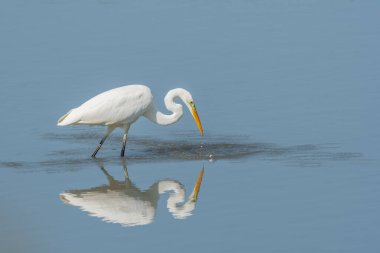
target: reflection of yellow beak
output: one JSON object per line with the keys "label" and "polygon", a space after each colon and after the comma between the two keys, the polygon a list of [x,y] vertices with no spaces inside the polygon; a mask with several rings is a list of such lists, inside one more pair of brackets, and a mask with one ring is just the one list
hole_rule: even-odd
{"label": "reflection of yellow beak", "polygon": [[192,107],[192,114],[197,125],[201,135],[203,136],[203,131],[202,124],[201,124],[196,108],[194,107],[196,106]]}
{"label": "reflection of yellow beak", "polygon": [[195,202],[197,201],[198,195],[200,188],[204,172],[204,167],[203,167],[199,175],[193,191],[192,201],[193,200]]}

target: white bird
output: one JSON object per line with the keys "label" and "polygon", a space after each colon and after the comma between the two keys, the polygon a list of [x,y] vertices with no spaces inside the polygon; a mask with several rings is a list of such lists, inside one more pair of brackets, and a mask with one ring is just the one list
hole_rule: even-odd
{"label": "white bird", "polygon": [[71,110],[58,119],[58,126],[75,125],[100,125],[107,126],[107,131],[91,156],[95,157],[102,145],[109,135],[115,128],[119,127],[124,129],[123,143],[121,152],[121,156],[124,156],[128,131],[130,127],[139,117],[143,116],[155,123],[161,125],[167,125],[175,123],[182,117],[183,113],[182,105],[174,102],[175,98],[180,98],[187,107],[192,115],[199,129],[201,135],[203,135],[203,130],[192,96],[187,90],[180,88],[170,90],[164,98],[165,106],[172,114],[168,115],[164,114],[156,109],[151,91],[148,86],[135,84],[136,85],[129,85],[116,88],[106,91],[90,99],[78,107]]}
{"label": "white bird", "polygon": [[101,169],[108,179],[109,184],[87,189],[74,190],[66,191],[60,194],[60,198],[64,203],[79,207],[83,211],[87,212],[91,216],[97,217],[107,222],[118,223],[124,226],[129,226],[146,225],[152,223],[155,216],[158,202],[161,194],[165,193],[169,193],[166,206],[175,219],[184,219],[192,215],[192,213],[196,206],[197,199],[203,177],[204,169],[201,170],[192,192],[187,199],[183,185],[179,181],[169,179],[157,181],[146,190],[141,190],[129,179],[126,167],[124,168],[126,177],[124,181],[115,180],[102,166]]}

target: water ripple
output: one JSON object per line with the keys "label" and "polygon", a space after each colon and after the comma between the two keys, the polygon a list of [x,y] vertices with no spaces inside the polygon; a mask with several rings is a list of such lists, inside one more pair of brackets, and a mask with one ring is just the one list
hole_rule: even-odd
{"label": "water ripple", "polygon": [[[185,133],[180,133],[171,138],[163,139],[152,138],[148,136],[140,137],[130,137],[127,144],[126,156],[129,163],[142,162],[174,161],[197,160],[211,161],[224,160],[241,160],[247,158],[254,158],[264,160],[279,161],[287,165],[296,166],[320,166],[323,162],[330,161],[337,161],[353,159],[361,157],[361,153],[339,151],[339,146],[335,144],[308,144],[289,146],[281,146],[270,143],[256,143],[248,142],[247,136],[209,136],[201,138],[188,138],[197,135]],[[94,162],[89,157],[98,140],[102,137],[100,133],[82,132],[71,134],[73,133],[62,134],[50,133],[43,136],[43,140],[51,142],[67,142],[70,144],[56,144],[55,146],[62,146],[68,148],[49,151],[45,156],[46,159],[38,162],[16,161],[0,161],[0,167],[19,169],[34,167],[44,168],[48,170],[56,170],[65,167],[69,167],[73,170],[78,169],[84,165]],[[112,163],[116,161],[119,162],[118,156],[121,145],[121,139],[115,136],[111,136],[104,145],[97,156],[104,161]],[[78,144],[83,147],[78,148]]]}

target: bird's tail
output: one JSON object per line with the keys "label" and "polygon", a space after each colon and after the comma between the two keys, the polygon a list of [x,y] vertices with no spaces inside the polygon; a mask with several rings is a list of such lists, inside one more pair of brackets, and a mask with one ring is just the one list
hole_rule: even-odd
{"label": "bird's tail", "polygon": [[69,123],[70,122],[65,122],[65,120],[67,117],[72,111],[71,109],[70,111],[69,111],[58,119],[57,125],[59,126],[63,126],[71,124],[71,122]]}

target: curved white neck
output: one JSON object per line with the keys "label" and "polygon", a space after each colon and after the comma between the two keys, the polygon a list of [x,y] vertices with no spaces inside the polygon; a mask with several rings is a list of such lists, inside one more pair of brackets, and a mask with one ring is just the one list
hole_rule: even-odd
{"label": "curved white neck", "polygon": [[184,219],[187,217],[192,215],[192,212],[195,208],[195,203],[192,199],[194,193],[192,193],[185,202],[185,191],[181,185],[177,182],[169,180],[159,181],[158,188],[159,194],[162,194],[166,192],[171,192],[167,201],[167,207],[172,214],[174,218],[179,219]]}
{"label": "curved white neck", "polygon": [[173,89],[168,92],[164,99],[165,105],[168,110],[172,112],[172,114],[168,115],[165,114],[157,110],[153,102],[144,115],[146,117],[153,122],[160,125],[168,125],[172,124],[176,122],[182,117],[183,113],[182,105],[174,102],[174,99],[178,97],[182,99],[181,94],[181,89]]}

